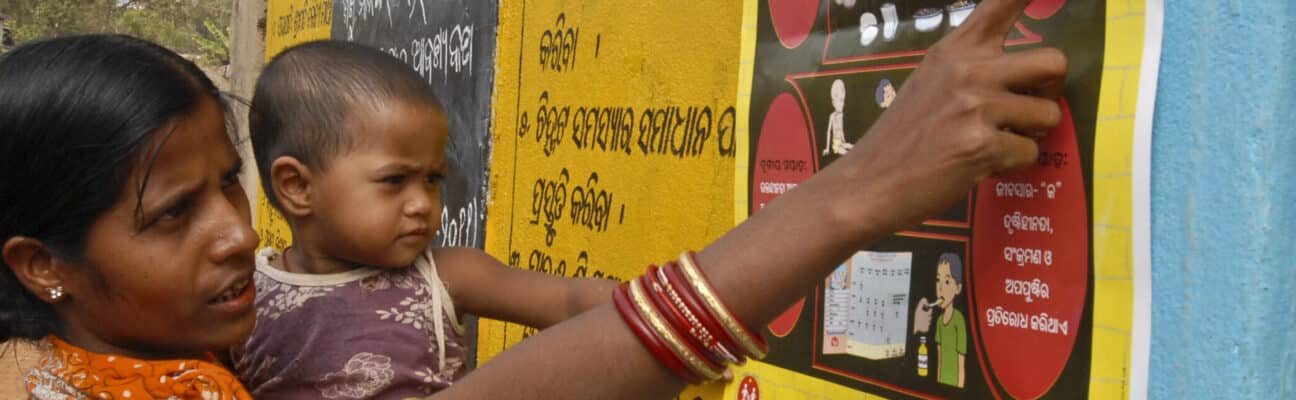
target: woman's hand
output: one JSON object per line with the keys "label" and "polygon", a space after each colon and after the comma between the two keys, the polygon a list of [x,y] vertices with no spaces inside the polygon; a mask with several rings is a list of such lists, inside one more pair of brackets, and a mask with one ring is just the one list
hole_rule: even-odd
{"label": "woman's hand", "polygon": [[[983,2],[965,24],[935,44],[901,90],[895,102],[866,133],[851,152],[825,170],[842,174],[854,184],[842,186],[841,201],[835,204],[846,222],[852,222],[868,233],[880,231],[888,233],[912,226],[946,209],[986,176],[1009,173],[1028,167],[1039,157],[1036,141],[1059,125],[1061,114],[1056,98],[1061,95],[1068,62],[1062,52],[1051,47],[1005,54],[1003,42],[1029,0],[996,0]],[[860,237],[872,237],[876,235],[856,233]]]}

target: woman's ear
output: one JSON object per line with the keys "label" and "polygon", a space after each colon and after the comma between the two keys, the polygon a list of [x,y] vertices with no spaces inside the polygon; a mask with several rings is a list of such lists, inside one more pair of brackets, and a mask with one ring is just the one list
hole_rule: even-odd
{"label": "woman's ear", "polygon": [[312,212],[311,198],[312,182],[311,170],[294,157],[284,156],[278,158],[272,163],[270,172],[271,186],[274,195],[283,213],[288,216],[299,217],[309,216]]}
{"label": "woman's ear", "polygon": [[18,280],[27,290],[48,303],[56,303],[63,298],[65,284],[62,265],[55,258],[48,247],[40,240],[20,236],[11,238],[3,243],[3,247],[0,253],[5,263],[12,271]]}

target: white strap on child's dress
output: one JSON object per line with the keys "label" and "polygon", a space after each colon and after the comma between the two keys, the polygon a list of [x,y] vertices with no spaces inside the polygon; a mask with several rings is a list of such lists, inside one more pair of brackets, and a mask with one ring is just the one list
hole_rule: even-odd
{"label": "white strap on child's dress", "polygon": [[434,293],[430,293],[433,301],[433,307],[424,315],[433,322],[439,355],[439,370],[445,370],[445,342],[444,319],[434,314],[437,310],[444,312],[452,321],[455,330],[461,334],[463,329],[457,319],[452,300],[439,277],[433,257],[431,247],[415,261],[415,266],[427,281]]}

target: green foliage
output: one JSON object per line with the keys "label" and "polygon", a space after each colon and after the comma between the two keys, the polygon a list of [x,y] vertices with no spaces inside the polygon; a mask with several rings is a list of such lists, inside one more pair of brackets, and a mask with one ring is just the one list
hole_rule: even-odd
{"label": "green foliage", "polygon": [[229,35],[228,30],[232,0],[0,0],[0,15],[8,17],[6,22],[18,44],[36,39],[82,33],[117,33],[130,35],[153,41],[207,65],[220,65],[228,62]]}
{"label": "green foliage", "polygon": [[192,39],[198,46],[203,56],[203,60],[212,65],[219,65],[228,64],[229,60],[229,54],[230,42],[228,30],[228,24],[220,24],[210,19],[203,22],[205,30],[205,34],[195,33],[190,34]]}

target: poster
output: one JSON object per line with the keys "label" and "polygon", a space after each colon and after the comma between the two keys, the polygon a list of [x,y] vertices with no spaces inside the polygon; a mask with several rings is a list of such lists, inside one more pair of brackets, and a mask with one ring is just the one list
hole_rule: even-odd
{"label": "poster", "polygon": [[[1149,123],[1135,130],[1136,120],[1150,120],[1150,103],[1159,49],[1160,2],[1035,0],[1005,40],[1007,52],[1050,46],[1064,50],[1070,62],[1061,126],[1041,143],[1037,165],[1021,175],[985,180],[958,203],[914,229],[889,236],[858,251],[816,289],[765,328],[775,349],[765,361],[743,368],[724,396],[737,399],[778,398],[1141,398],[1146,396],[1147,314],[1134,299],[1146,296],[1146,241],[1136,242],[1135,233],[1146,229],[1146,207],[1134,199],[1146,186],[1135,181],[1147,167]],[[963,0],[748,0],[745,5],[743,72],[739,109],[740,131],[736,220],[742,220],[845,153],[894,99],[930,45],[964,22],[981,1]],[[792,390],[809,384],[822,390]]]}

